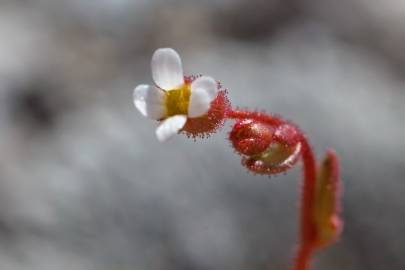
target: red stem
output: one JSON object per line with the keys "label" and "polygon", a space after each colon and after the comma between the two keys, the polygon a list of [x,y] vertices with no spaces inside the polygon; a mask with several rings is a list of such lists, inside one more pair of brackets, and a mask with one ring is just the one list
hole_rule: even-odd
{"label": "red stem", "polygon": [[301,142],[303,146],[302,152],[303,162],[303,171],[304,175],[302,191],[301,206],[300,229],[300,243],[296,257],[294,268],[294,270],[307,270],[309,267],[311,256],[314,251],[314,247],[313,245],[316,235],[315,225],[313,224],[312,211],[315,196],[316,180],[316,164],[314,155],[312,150],[305,137],[303,136]]}
{"label": "red stem", "polygon": [[300,246],[297,252],[294,265],[294,270],[305,270],[309,269],[310,263],[311,258],[314,251],[313,247],[309,245],[305,245],[307,246]]}
{"label": "red stem", "polygon": [[280,125],[286,123],[286,121],[280,118],[263,113],[240,110],[231,110],[227,112],[227,117],[233,119],[251,119],[259,121],[264,121],[269,124],[272,125]]}
{"label": "red stem", "polygon": [[[296,270],[305,270],[309,269],[311,257],[315,249],[313,244],[316,237],[316,231],[315,224],[313,224],[312,209],[314,203],[316,183],[316,163],[314,154],[304,134],[297,128],[297,132],[301,138],[300,141],[302,145],[303,172],[304,176],[303,181],[300,215],[300,242],[297,253],[293,269]],[[288,123],[288,122],[278,117],[258,112],[230,110],[227,115],[230,119],[251,119],[259,121],[263,121],[271,125],[277,126]]]}

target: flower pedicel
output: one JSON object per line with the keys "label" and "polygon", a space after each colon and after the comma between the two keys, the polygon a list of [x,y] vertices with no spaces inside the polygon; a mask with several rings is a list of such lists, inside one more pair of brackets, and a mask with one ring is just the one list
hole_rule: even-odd
{"label": "flower pedicel", "polygon": [[156,85],[138,85],[134,91],[134,104],[141,114],[145,116],[161,122],[156,130],[156,135],[159,141],[166,141],[174,135],[180,133],[184,133],[190,137],[204,137],[217,131],[227,119],[236,121],[229,135],[229,139],[236,153],[242,156],[242,165],[255,174],[272,175],[286,171],[291,168],[301,159],[303,163],[303,182],[300,212],[300,238],[296,258],[293,265],[294,270],[304,270],[309,269],[310,260],[316,250],[323,248],[336,241],[342,230],[343,225],[340,215],[340,180],[338,159],[334,151],[328,150],[326,157],[318,167],[313,152],[304,133],[294,124],[285,120],[278,116],[253,111],[232,109],[225,90],[212,78],[208,76],[184,76],[180,57],[176,51],[170,48],[163,48],[155,51],[152,57],[151,66],[153,79]]}

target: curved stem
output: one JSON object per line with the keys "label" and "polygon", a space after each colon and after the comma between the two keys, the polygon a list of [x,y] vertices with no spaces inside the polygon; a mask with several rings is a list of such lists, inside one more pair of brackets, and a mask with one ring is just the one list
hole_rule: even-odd
{"label": "curved stem", "polygon": [[263,121],[271,125],[280,125],[286,123],[286,121],[280,118],[263,113],[259,112],[255,112],[242,110],[231,110],[227,112],[227,117],[231,119],[251,119],[259,121]]}
{"label": "curved stem", "polygon": [[[302,150],[303,172],[304,176],[303,180],[300,215],[300,235],[299,246],[294,265],[294,270],[305,270],[309,269],[310,260],[315,250],[316,232],[316,228],[313,222],[313,215],[312,211],[315,203],[316,179],[316,163],[314,154],[304,134],[296,127],[296,130],[301,138]],[[258,121],[264,122],[268,124],[277,126],[288,123],[292,126],[295,126],[281,118],[263,113],[240,110],[230,110],[227,115],[230,119],[252,119]]]}
{"label": "curved stem", "polygon": [[[299,245],[293,269],[296,270],[305,270],[309,269],[311,258],[315,250],[316,228],[313,219],[313,211],[315,197],[316,185],[316,163],[314,154],[304,134],[296,127],[296,131],[299,135],[302,146],[303,173],[304,177],[303,180],[300,215],[300,238]],[[264,122],[271,125],[278,126],[287,123],[294,127],[294,125],[276,116],[272,116],[264,113],[241,110],[230,110],[227,115],[228,118],[233,119],[251,119]]]}
{"label": "curved stem", "polygon": [[305,137],[303,137],[301,142],[303,146],[302,152],[303,164],[303,171],[304,175],[302,191],[300,225],[300,242],[295,261],[294,270],[305,270],[309,269],[309,265],[312,253],[314,252],[314,248],[313,244],[316,236],[315,224],[313,224],[312,211],[314,203],[316,184],[316,164],[313,152]]}
{"label": "curved stem", "polygon": [[316,236],[315,225],[313,222],[312,211],[314,203],[316,186],[316,165],[315,158],[313,152],[306,139],[302,140],[303,147],[302,151],[303,165],[303,171],[304,175],[303,184],[301,211],[301,243],[308,243],[313,241]]}

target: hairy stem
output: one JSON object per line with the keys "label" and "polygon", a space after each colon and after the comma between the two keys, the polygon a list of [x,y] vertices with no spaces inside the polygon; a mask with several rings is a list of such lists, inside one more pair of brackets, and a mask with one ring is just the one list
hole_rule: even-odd
{"label": "hairy stem", "polygon": [[231,110],[227,112],[227,117],[231,119],[251,119],[259,121],[264,121],[268,124],[273,125],[280,125],[286,123],[286,121],[280,118],[276,117],[266,114],[258,112],[247,111],[243,110]]}
{"label": "hairy stem", "polygon": [[314,242],[316,238],[316,227],[313,220],[313,212],[312,212],[314,204],[316,187],[316,163],[314,154],[304,134],[297,128],[293,124],[288,122],[281,118],[263,113],[243,110],[230,110],[227,115],[228,118],[233,119],[252,119],[260,122],[264,122],[270,125],[279,126],[288,123],[289,125],[294,126],[299,137],[302,145],[303,175],[304,175],[303,180],[300,215],[300,237],[298,249],[293,270],[305,270],[309,269],[311,258],[315,249]]}
{"label": "hairy stem", "polygon": [[316,231],[315,224],[313,224],[312,209],[314,202],[316,183],[316,164],[313,152],[305,137],[303,137],[301,142],[303,146],[302,152],[303,164],[303,171],[304,175],[302,191],[300,225],[300,241],[295,261],[294,270],[307,270],[309,267],[311,256],[314,251],[314,247],[312,244],[316,236]]}

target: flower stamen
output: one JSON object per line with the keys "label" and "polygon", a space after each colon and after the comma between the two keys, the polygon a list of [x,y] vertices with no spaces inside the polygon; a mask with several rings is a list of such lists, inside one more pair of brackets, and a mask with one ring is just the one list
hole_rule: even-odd
{"label": "flower stamen", "polygon": [[166,116],[168,117],[176,115],[186,115],[188,114],[188,110],[191,93],[191,84],[189,83],[185,83],[179,88],[168,91],[165,92],[165,102]]}

